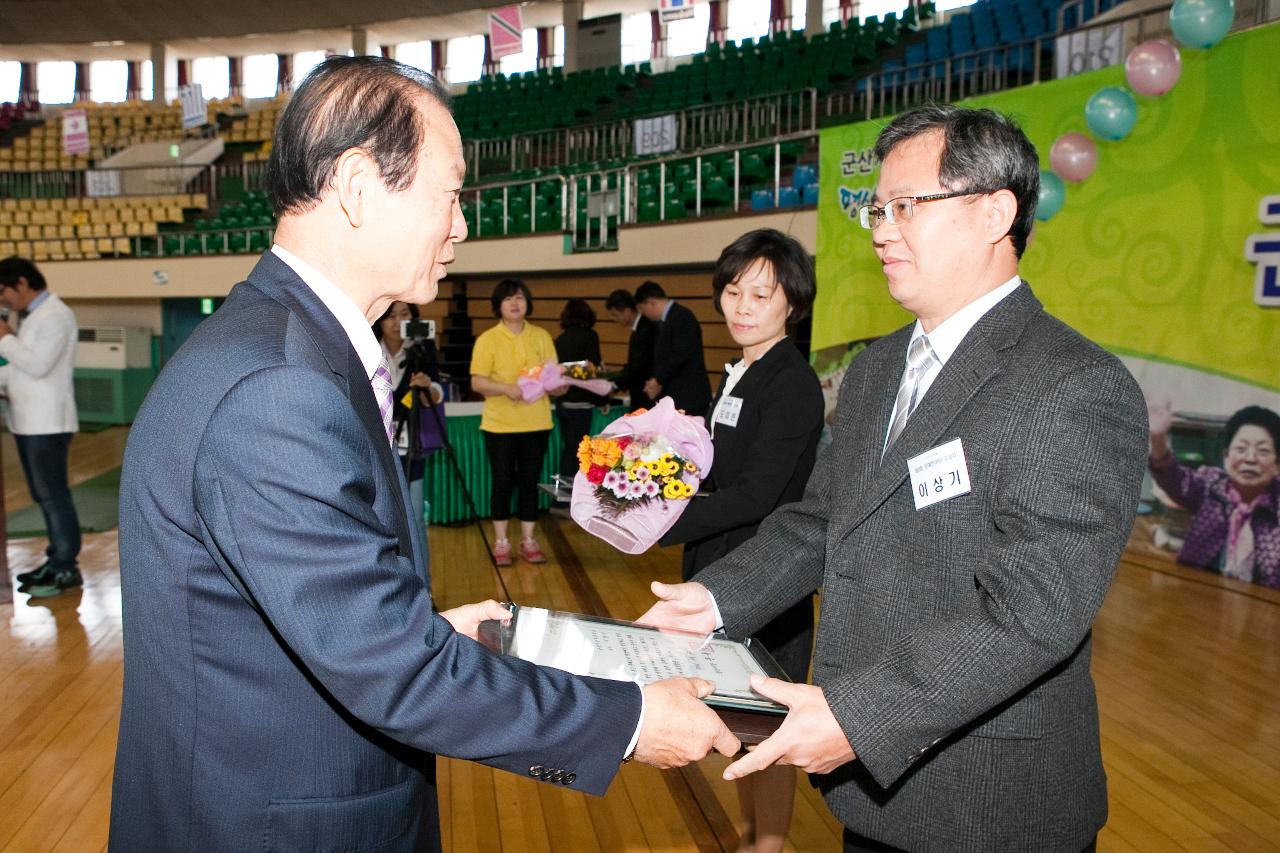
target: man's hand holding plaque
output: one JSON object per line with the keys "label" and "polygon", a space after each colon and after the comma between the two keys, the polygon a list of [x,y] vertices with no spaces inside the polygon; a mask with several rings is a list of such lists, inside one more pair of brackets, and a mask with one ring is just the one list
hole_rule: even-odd
{"label": "man's hand holding plaque", "polygon": [[645,706],[643,723],[634,753],[635,760],[663,769],[678,767],[703,759],[713,748],[728,758],[739,752],[740,743],[717,714],[700,700],[713,692],[713,682],[698,678],[669,678],[646,685],[643,689]]}
{"label": "man's hand holding plaque", "polygon": [[752,749],[750,753],[727,767],[722,775],[725,780],[736,780],[776,763],[794,766],[808,773],[825,774],[854,759],[856,755],[830,708],[821,688],[813,685],[790,683],[773,678],[753,676],[750,682],[753,690],[788,707],[788,714],[776,732]]}
{"label": "man's hand holding plaque", "polygon": [[689,582],[677,584],[667,584],[654,580],[651,584],[651,591],[659,600],[637,620],[635,624],[702,634],[709,634],[718,628],[714,603],[709,591],[701,583]]}

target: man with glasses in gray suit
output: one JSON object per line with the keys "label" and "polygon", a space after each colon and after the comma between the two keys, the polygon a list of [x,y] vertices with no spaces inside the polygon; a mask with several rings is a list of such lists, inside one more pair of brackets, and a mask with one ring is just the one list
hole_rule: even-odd
{"label": "man with glasses in gray suit", "polygon": [[1108,813],[1095,691],[1090,673],[1091,629],[1130,531],[1143,474],[1147,414],[1138,386],[1119,361],[1045,312],[1017,269],[1030,234],[1039,186],[1036,150],[1013,121],[990,111],[931,105],[898,117],[881,132],[875,149],[882,165],[874,203],[860,209],[893,297],[917,319],[859,354],[842,383],[832,444],[817,462],[803,501],[780,508],[761,525],[758,536],[704,570],[695,583],[653,587],[660,600],[643,618],[651,623],[748,635],[816,586],[823,590],[811,686],[761,679],[756,689],[791,708],[775,735],[725,770],[731,780],[778,762],[811,772],[845,831],[846,851],[1090,851]]}

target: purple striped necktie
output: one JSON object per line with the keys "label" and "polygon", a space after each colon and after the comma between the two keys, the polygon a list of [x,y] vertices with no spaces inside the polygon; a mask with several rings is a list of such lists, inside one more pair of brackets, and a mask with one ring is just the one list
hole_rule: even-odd
{"label": "purple striped necktie", "polygon": [[394,391],[386,359],[384,355],[371,380],[373,391],[378,404],[385,431],[390,442],[394,443],[394,431],[392,419],[393,407],[393,395]]}

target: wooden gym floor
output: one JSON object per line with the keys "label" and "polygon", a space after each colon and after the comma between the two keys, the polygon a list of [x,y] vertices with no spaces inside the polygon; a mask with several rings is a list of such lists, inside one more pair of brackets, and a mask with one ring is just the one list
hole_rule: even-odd
{"label": "wooden gym floor", "polygon": [[[1124,560],[1095,629],[1094,670],[1100,701],[1104,755],[1110,783],[1110,821],[1099,838],[1102,851],[1280,851],[1280,594],[1167,564],[1135,551]],[[115,531],[86,536],[82,559],[85,589],[36,602],[18,593],[13,605],[0,605],[0,851],[96,851],[105,849],[122,667],[117,541]],[[464,762],[442,760],[439,775],[445,846],[449,851],[733,851],[737,847],[735,789],[718,778],[725,762],[715,757],[693,768],[665,773],[634,764],[625,767],[605,798],[593,798]],[[538,568],[519,562],[503,575],[513,597],[524,603],[632,619],[647,607],[649,579],[678,579],[678,550],[666,549],[627,559],[563,521],[548,517],[539,524],[550,562]],[[437,597],[444,608],[500,594],[474,528],[432,528],[429,532]],[[800,781],[788,849],[799,851],[839,851],[839,828],[805,780]],[[84,481],[119,464],[127,430],[78,435],[72,447],[72,481]],[[11,437],[3,436],[5,505],[12,510],[30,503]],[[11,573],[28,570],[42,561],[44,539],[8,542]]]}

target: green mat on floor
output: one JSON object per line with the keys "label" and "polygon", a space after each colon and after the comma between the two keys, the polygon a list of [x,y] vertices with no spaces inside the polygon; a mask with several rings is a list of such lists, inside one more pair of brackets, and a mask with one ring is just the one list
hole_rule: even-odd
{"label": "green mat on floor", "polygon": [[[118,524],[118,507],[121,470],[117,468],[72,487],[72,493],[82,532],[98,532],[115,528]],[[42,512],[37,505],[33,504],[25,508],[6,514],[6,530],[9,539],[47,536]]]}

